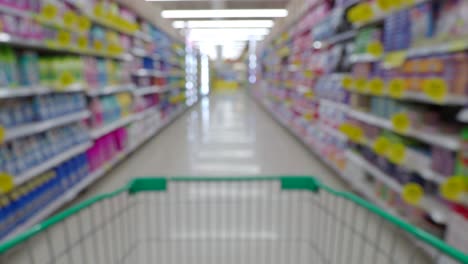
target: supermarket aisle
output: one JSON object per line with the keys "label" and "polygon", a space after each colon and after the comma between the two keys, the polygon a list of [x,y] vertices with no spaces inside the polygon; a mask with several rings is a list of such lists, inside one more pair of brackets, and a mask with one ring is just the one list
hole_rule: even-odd
{"label": "supermarket aisle", "polygon": [[121,186],[131,178],[138,176],[152,176],[156,175],[171,176],[177,175],[184,176],[217,176],[299,174],[305,174],[314,175],[335,186],[339,184],[331,171],[324,166],[297,141],[283,129],[244,92],[225,94],[213,94],[209,98],[205,98],[150,141],[132,156],[117,167],[103,179],[86,195],[109,191]]}

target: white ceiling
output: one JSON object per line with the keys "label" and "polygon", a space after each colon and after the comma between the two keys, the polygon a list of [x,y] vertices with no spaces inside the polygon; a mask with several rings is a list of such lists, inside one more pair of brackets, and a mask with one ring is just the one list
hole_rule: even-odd
{"label": "white ceiling", "polygon": [[[223,45],[223,58],[234,58],[240,54],[249,40],[254,39],[259,40],[264,38],[265,34],[269,32],[271,25],[262,29],[257,29],[257,33],[250,30],[245,24],[239,23],[239,29],[235,32],[228,30],[224,31],[218,27],[213,27],[212,33],[209,33],[209,29],[203,30],[203,34],[198,33],[200,30],[196,33],[190,30],[181,30],[182,34],[187,34],[189,41],[196,43],[202,50],[209,54],[211,58],[214,58],[217,45]],[[156,6],[161,10],[197,10],[220,9],[285,9],[290,0],[213,0],[209,1],[201,0],[152,0],[152,4]],[[216,21],[223,20],[271,20],[272,18],[266,17],[260,18],[246,17],[240,18],[216,18]],[[175,21],[214,20],[214,18],[184,19],[170,19],[171,24]]]}

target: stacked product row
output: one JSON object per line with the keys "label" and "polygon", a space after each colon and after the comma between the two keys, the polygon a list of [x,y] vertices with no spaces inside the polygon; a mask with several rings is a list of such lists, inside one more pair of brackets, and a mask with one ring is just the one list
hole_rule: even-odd
{"label": "stacked product row", "polygon": [[[191,104],[186,97],[185,70],[185,59],[195,57],[195,54],[185,53],[185,46],[127,8],[112,1],[31,0],[27,1],[0,1],[0,20],[4,22],[3,33],[11,39],[1,46],[0,66],[1,72],[0,83],[0,202],[0,240],[6,239],[40,221],[68,202],[165,126]],[[192,87],[198,97],[197,84]]]}
{"label": "stacked product row", "polygon": [[466,1],[444,0],[440,1],[420,1],[383,6],[386,1],[312,1],[308,11],[290,28],[264,48],[260,56],[262,62],[258,78],[263,81],[254,92],[269,109],[299,137],[304,141],[360,193],[370,200],[461,249],[467,247],[456,230],[461,227],[451,225],[452,219],[462,217],[468,227],[468,204],[464,197],[468,193],[466,155],[467,130],[459,115],[467,100],[468,80],[465,73],[468,62],[466,55],[467,44],[460,40],[468,36],[465,27],[468,23],[463,13],[466,8]]}

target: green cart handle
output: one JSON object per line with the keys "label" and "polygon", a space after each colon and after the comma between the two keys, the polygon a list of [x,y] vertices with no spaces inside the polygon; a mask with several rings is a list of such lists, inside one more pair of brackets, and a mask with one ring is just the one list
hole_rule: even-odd
{"label": "green cart handle", "polygon": [[168,181],[177,182],[202,182],[207,181],[211,182],[242,181],[280,181],[282,190],[305,190],[315,192],[322,190],[330,194],[350,201],[383,218],[414,237],[440,251],[455,260],[464,264],[468,264],[468,255],[453,247],[427,232],[422,230],[399,218],[394,216],[375,205],[351,193],[336,190],[324,184],[315,178],[310,176],[274,176],[272,177],[177,177],[165,178],[161,177],[151,178],[136,178],[131,181],[124,187],[109,193],[98,195],[76,205],[55,215],[39,224],[34,226],[23,233],[0,245],[0,254],[2,254],[32,237],[46,230],[88,207],[103,200],[109,199],[118,195],[126,192],[132,195],[137,193],[144,192],[166,191]]}

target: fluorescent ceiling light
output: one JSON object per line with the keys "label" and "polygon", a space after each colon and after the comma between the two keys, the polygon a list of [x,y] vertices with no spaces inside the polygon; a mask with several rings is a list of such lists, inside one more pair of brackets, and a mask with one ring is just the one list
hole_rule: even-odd
{"label": "fluorescent ceiling light", "polygon": [[189,38],[189,41],[194,42],[209,42],[213,44],[223,45],[225,42],[230,41],[228,42],[237,41],[249,41],[254,40],[259,41],[264,39],[264,36],[232,36],[224,37],[223,35],[222,42],[219,37],[214,37],[214,36],[210,38],[202,37],[193,37]]}
{"label": "fluorescent ceiling light", "polygon": [[179,20],[172,23],[174,28],[269,28],[273,27],[274,23],[272,20],[218,20],[220,21],[212,20],[201,20],[183,21]]}
{"label": "fluorescent ceiling light", "polygon": [[161,12],[162,17],[167,18],[231,18],[239,18],[246,17],[250,18],[259,17],[269,17],[267,18],[276,17],[286,17],[289,12],[285,9],[218,9],[220,10],[213,9],[208,10],[165,10]]}
{"label": "fluorescent ceiling light", "polygon": [[212,36],[216,36],[221,37],[231,35],[244,35],[248,36],[253,35],[266,35],[269,33],[269,29],[265,28],[249,28],[245,29],[239,28],[233,28],[221,29],[217,28],[213,29],[202,28],[198,28],[196,29],[192,29],[188,32],[190,36],[197,35]]}

